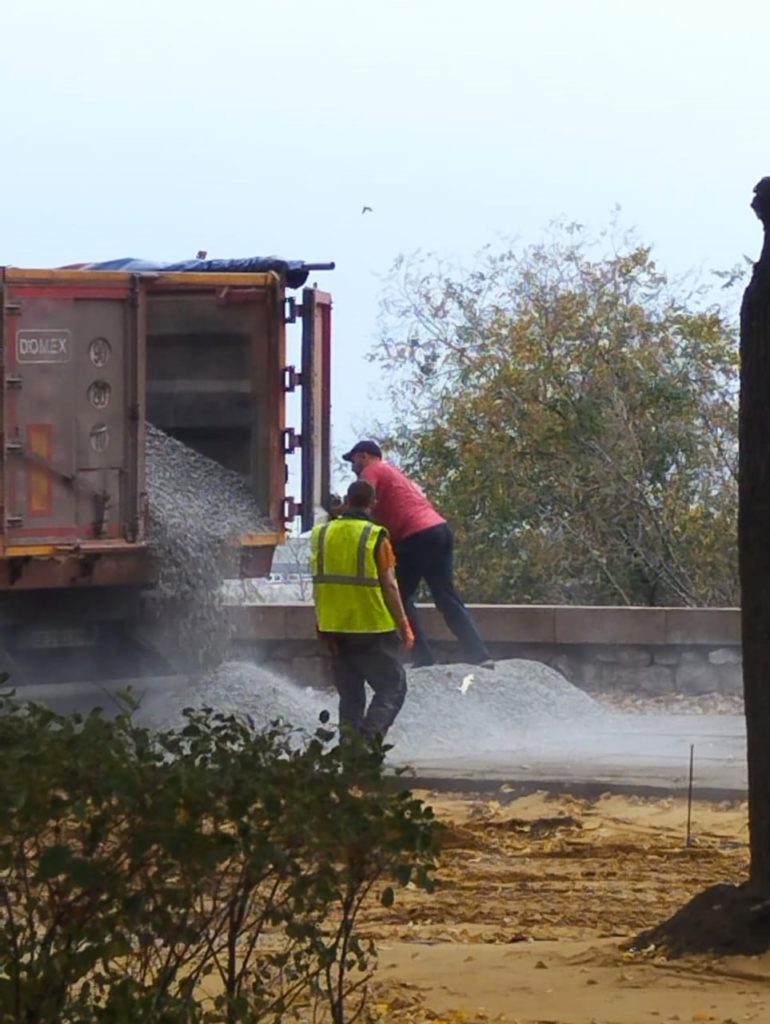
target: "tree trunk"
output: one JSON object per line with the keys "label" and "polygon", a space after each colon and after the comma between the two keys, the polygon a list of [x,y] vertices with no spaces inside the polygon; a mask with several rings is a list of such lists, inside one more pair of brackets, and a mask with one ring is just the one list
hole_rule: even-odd
{"label": "tree trunk", "polygon": [[770,178],[763,178],[756,187],[752,206],[764,226],[764,243],[759,261],[755,264],[751,280],[745,291],[741,311],[740,344],[739,506],[738,529],[742,622],[743,672],[747,739],[751,880],[752,887],[770,893]]}

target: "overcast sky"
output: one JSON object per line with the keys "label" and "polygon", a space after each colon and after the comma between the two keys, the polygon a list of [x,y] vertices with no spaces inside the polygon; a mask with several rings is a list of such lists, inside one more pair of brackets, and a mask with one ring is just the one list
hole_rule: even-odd
{"label": "overcast sky", "polygon": [[334,443],[340,453],[370,418],[377,380],[364,355],[375,339],[379,279],[397,254],[422,248],[463,259],[502,235],[535,242],[546,223],[560,214],[601,230],[615,203],[668,270],[727,267],[760,251],[760,226],[748,207],[755,181],[770,171],[770,74],[766,58],[770,7],[764,2],[693,0],[474,0],[293,0],[131,0],[130,4],[98,0],[6,0],[2,9],[0,262],[38,267],[124,255],[176,260],[206,249],[211,257],[280,254],[290,258],[337,261],[337,271],[318,278],[335,296]]}

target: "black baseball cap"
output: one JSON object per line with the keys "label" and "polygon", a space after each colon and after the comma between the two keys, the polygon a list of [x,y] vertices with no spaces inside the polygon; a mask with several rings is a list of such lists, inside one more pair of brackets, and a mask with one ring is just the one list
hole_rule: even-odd
{"label": "black baseball cap", "polygon": [[379,445],[374,440],[361,440],[353,446],[351,450],[342,456],[343,460],[351,462],[354,455],[360,453],[369,454],[378,458],[382,458],[382,451]]}

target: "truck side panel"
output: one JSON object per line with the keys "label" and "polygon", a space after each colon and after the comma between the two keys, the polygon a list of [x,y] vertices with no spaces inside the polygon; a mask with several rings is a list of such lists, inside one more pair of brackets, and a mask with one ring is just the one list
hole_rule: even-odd
{"label": "truck side panel", "polygon": [[102,549],[142,540],[141,491],[136,455],[143,418],[139,349],[143,343],[135,311],[135,294],[129,279],[96,285],[87,278],[80,284],[27,281],[16,271],[16,279],[3,281],[3,463],[4,477],[3,542],[8,555],[17,547],[51,545],[57,548],[98,541]]}

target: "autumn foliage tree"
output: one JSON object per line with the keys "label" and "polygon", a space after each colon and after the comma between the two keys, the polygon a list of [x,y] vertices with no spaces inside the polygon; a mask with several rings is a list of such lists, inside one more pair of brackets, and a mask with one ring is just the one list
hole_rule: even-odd
{"label": "autumn foliage tree", "polygon": [[697,292],[674,287],[653,260],[650,249],[631,239],[600,255],[581,227],[561,224],[544,243],[522,249],[484,250],[470,271],[451,267],[429,256],[397,259],[388,278],[382,306],[383,337],[370,356],[382,366],[394,413],[386,428],[390,450],[452,521],[458,536],[458,576],[465,596],[479,601],[659,605],[728,605],[736,602],[737,351],[734,330],[718,308],[706,306]]}

